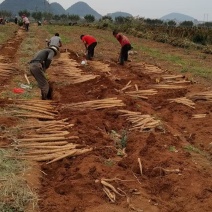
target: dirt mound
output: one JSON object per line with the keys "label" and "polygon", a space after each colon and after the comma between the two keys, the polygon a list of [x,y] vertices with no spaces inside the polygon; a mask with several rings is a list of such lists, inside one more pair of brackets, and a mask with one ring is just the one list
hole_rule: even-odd
{"label": "dirt mound", "polygon": [[[42,187],[40,193],[41,199],[40,206],[42,211],[128,211],[133,208],[137,211],[141,210],[152,211],[209,211],[212,206],[210,202],[211,194],[211,170],[208,155],[204,150],[209,144],[210,140],[206,135],[210,135],[209,129],[211,125],[211,103],[200,101],[195,101],[195,109],[180,103],[170,103],[169,99],[184,97],[188,92],[193,93],[193,87],[201,91],[201,86],[192,83],[184,84],[182,88],[157,89],[157,94],[144,99],[127,95],[127,91],[136,91],[136,84],[139,90],[150,89],[156,84],[156,80],[162,73],[156,73],[149,75],[143,65],[134,65],[126,64],[125,68],[109,63],[106,73],[99,67],[107,65],[98,61],[98,69],[93,61],[86,67],[77,66],[82,70],[82,74],[91,74],[100,76],[82,83],[71,84],[62,80],[54,78],[54,71],[51,77],[53,84],[53,99],[60,102],[58,109],[62,118],[69,118],[70,123],[74,124],[73,130],[79,138],[79,142],[93,147],[93,151],[85,155],[60,161],[51,165],[43,165],[42,169],[47,175],[41,179]],[[122,109],[143,114],[149,114],[161,120],[163,126],[158,129],[147,129],[143,132],[136,130],[130,130],[133,123],[128,122],[125,116],[121,116],[117,109]],[[124,102],[125,106],[120,108],[115,107],[96,110],[87,108],[79,109],[73,108],[68,104],[107,98],[116,97]],[[108,182],[122,191],[121,195],[116,195],[116,204],[112,205],[103,190],[103,186],[100,182],[101,178],[114,179]],[[117,143],[113,136],[114,131],[123,139],[123,134],[126,133],[126,154],[119,154]],[[193,119],[192,115],[200,113],[208,113],[204,119]],[[62,64],[67,63],[61,57],[60,65],[61,75],[63,75]],[[142,176],[139,167],[138,158],[140,158],[142,165]],[[131,80],[129,88],[122,90]],[[57,73],[57,63],[53,68]],[[197,145],[196,152],[192,145]],[[198,146],[201,139],[202,146]],[[70,56],[72,60],[77,59]],[[200,122],[203,124],[200,129]],[[66,105],[65,110],[62,105]],[[137,191],[138,195],[132,190]]]}
{"label": "dirt mound", "polygon": [[[122,67],[112,61],[104,61],[99,60],[89,61],[87,65],[81,65],[80,57],[74,52],[68,49],[61,52],[61,58],[52,62],[49,78],[52,90],[52,103],[54,107],[49,108],[55,113],[47,117],[37,115],[36,123],[31,120],[25,124],[19,140],[36,132],[29,128],[33,125],[33,130],[38,123],[45,132],[50,133],[55,130],[49,127],[52,123],[46,119],[57,121],[65,120],[70,127],[65,128],[75,138],[72,142],[77,145],[91,148],[92,150],[80,155],[73,155],[48,164],[41,162],[42,175],[40,176],[39,211],[64,212],[106,212],[110,211],[121,212],[134,211],[169,212],[186,211],[202,212],[211,211],[212,206],[211,157],[210,149],[212,120],[211,93],[210,87],[195,83],[182,75],[177,75],[154,65],[138,62],[128,62]],[[1,123],[1,132],[5,130],[4,126],[9,127],[16,125],[21,120],[10,115],[0,117]],[[19,37],[14,43],[8,42],[3,49],[1,54],[10,55],[10,59],[15,56],[15,50],[11,46],[18,48]],[[36,99],[27,108],[35,110],[35,106],[42,108],[46,105]],[[0,105],[4,108],[11,104],[10,100],[2,99]],[[8,140],[2,137],[1,144],[9,143]],[[10,83],[8,77],[5,81],[1,79],[1,84]],[[5,58],[1,59],[2,64],[9,63]],[[59,127],[59,123],[54,121],[54,128]],[[40,159],[44,155],[40,154],[35,159]],[[47,128],[42,125],[48,123]]]}

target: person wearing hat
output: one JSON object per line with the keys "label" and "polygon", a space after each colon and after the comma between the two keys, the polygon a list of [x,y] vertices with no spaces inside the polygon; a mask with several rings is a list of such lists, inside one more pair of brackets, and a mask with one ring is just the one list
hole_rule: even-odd
{"label": "person wearing hat", "polygon": [[88,35],[81,35],[80,38],[84,44],[86,49],[86,58],[87,60],[91,60],[93,58],[94,54],[94,50],[97,44],[96,38],[92,37],[94,36]]}
{"label": "person wearing hat", "polygon": [[54,46],[58,48],[59,51],[59,47],[62,47],[62,44],[61,39],[59,35],[59,33],[55,33],[55,35],[49,40],[47,40],[47,43],[48,47]]}
{"label": "person wearing hat", "polygon": [[60,55],[60,53],[56,47],[52,46],[53,47],[46,48],[37,52],[29,64],[29,69],[31,73],[36,80],[38,84],[38,86],[41,90],[41,96],[42,100],[46,100],[51,99],[51,89],[47,80],[45,76],[45,72],[49,67],[53,59],[54,58],[58,58]]}
{"label": "person wearing hat", "polygon": [[132,47],[128,38],[124,35],[120,33],[118,33],[115,29],[113,32],[113,36],[118,40],[121,45],[121,49],[119,57],[119,63],[120,65],[124,65],[124,61],[128,61],[128,51],[132,49]]}

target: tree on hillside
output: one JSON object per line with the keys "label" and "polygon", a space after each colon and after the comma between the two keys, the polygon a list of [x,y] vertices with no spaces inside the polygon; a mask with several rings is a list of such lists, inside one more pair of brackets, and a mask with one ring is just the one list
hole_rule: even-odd
{"label": "tree on hillside", "polygon": [[68,15],[68,19],[71,21],[75,22],[80,20],[80,16],[78,15],[71,14],[73,15]]}
{"label": "tree on hillside", "polygon": [[200,24],[197,26],[203,27],[207,27],[211,28],[212,26],[212,22],[207,22]]}
{"label": "tree on hillside", "polygon": [[12,17],[12,13],[8,11],[4,10],[0,11],[0,17],[4,19],[4,18],[8,18]]}
{"label": "tree on hillside", "polygon": [[87,22],[91,23],[95,21],[95,17],[93,15],[89,14],[88,14],[84,16],[84,18]]}
{"label": "tree on hillside", "polygon": [[119,24],[128,23],[132,21],[134,19],[130,17],[117,16],[119,17],[115,17],[115,23]]}
{"label": "tree on hillside", "polygon": [[44,19],[49,21],[50,20],[52,19],[53,15],[52,13],[47,12],[43,12],[43,14],[42,14]]}
{"label": "tree on hillside", "polygon": [[30,15],[37,21],[42,20],[42,12],[34,12]]}
{"label": "tree on hillside", "polygon": [[105,20],[108,21],[113,22],[113,20],[111,16],[105,15],[107,16],[103,16],[100,20],[104,20],[103,21]]}
{"label": "tree on hillside", "polygon": [[212,22],[206,22],[205,25],[207,27],[212,27]]}
{"label": "tree on hillside", "polygon": [[176,22],[172,20],[171,20],[167,22],[168,26],[176,26]]}
{"label": "tree on hillside", "polygon": [[122,16],[117,16],[119,17],[115,17],[115,23],[119,24],[123,24],[125,22],[125,18]]}
{"label": "tree on hillside", "polygon": [[59,21],[60,20],[60,16],[59,15],[55,15],[51,18],[54,20]]}
{"label": "tree on hillside", "polygon": [[181,23],[180,22],[180,26],[185,27],[191,27],[195,24],[191,21],[185,21]]}
{"label": "tree on hillside", "polygon": [[68,15],[64,14],[63,14],[61,15],[60,16],[60,20],[64,21],[68,20]]}
{"label": "tree on hillside", "polygon": [[144,20],[146,24],[151,25],[153,25],[158,26],[163,25],[163,21],[159,19],[150,19],[148,18]]}
{"label": "tree on hillside", "polygon": [[26,10],[22,10],[24,11],[19,11],[18,13],[20,17],[23,15],[27,15],[25,16],[30,17],[30,12]]}

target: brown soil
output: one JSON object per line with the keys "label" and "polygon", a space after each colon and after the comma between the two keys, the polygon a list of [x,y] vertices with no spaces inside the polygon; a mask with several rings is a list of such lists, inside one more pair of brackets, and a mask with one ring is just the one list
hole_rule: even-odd
{"label": "brown soil", "polygon": [[[211,116],[212,108],[211,101],[201,100],[194,100],[195,108],[176,103],[170,103],[169,99],[184,97],[194,93],[211,90],[207,83],[185,83],[181,89],[156,89],[158,93],[145,99],[133,98],[124,92],[129,91],[135,91],[137,85],[139,90],[153,89],[155,85],[164,83],[162,76],[168,74],[176,74],[169,71],[161,73],[149,73],[147,67],[147,63],[127,62],[123,67],[110,60],[106,62],[98,58],[88,62],[88,66],[80,66],[81,58],[77,56],[70,46],[66,49],[62,50],[61,57],[54,61],[49,72],[48,72],[53,90],[52,100],[57,103],[58,119],[68,118],[68,122],[75,125],[69,129],[71,134],[80,137],[74,142],[94,148],[91,152],[75,157],[66,158],[48,165],[44,162],[40,164],[43,174],[40,178],[39,200],[39,210],[43,212],[101,212],[123,212],[128,211],[175,212],[179,211],[192,212],[207,212],[212,211],[212,184],[211,155],[210,144],[212,137],[212,120]],[[130,130],[132,125],[125,116],[121,116],[119,109],[140,112],[145,115],[151,115],[162,122],[161,126],[154,129],[147,129],[143,132],[136,130]],[[74,103],[109,98],[114,97],[121,99],[126,106],[94,110],[94,109],[73,110],[69,104]],[[9,42],[2,47],[0,53],[1,63],[15,62],[15,50],[20,44],[20,38],[15,38],[13,43]],[[64,74],[68,67],[78,69],[84,74],[99,75],[94,79],[75,84],[71,83],[71,79]],[[116,189],[120,187],[122,195],[116,195],[116,200],[113,204],[106,195],[100,182],[102,178],[110,179],[119,178],[110,182]],[[120,134],[127,131],[126,155],[118,156],[115,142],[110,136],[112,130]],[[9,127],[16,125],[19,120],[13,117],[1,117],[0,122]],[[0,83],[5,86],[10,85],[11,81],[1,79]],[[122,92],[121,90],[131,80],[131,87]],[[192,118],[196,114],[207,114],[204,118]],[[139,168],[138,158],[140,158],[142,166],[142,175]],[[0,143],[4,144],[9,141],[2,139]],[[13,52],[7,47],[14,46]],[[0,103],[4,108],[4,99]],[[166,65],[161,63],[161,67]],[[183,79],[187,79],[185,75]]]}

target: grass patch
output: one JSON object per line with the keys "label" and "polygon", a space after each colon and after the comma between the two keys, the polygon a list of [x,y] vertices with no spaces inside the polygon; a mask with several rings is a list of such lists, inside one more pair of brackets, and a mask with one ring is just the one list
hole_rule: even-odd
{"label": "grass patch", "polygon": [[178,151],[175,146],[170,146],[169,149],[170,152],[178,152]]}
{"label": "grass patch", "polygon": [[3,91],[0,95],[1,98],[6,99],[21,99],[19,98],[24,99],[32,99],[34,97],[34,93],[31,91],[29,91],[25,90],[24,93],[17,94],[11,91]]}
{"label": "grass patch", "polygon": [[115,163],[112,159],[108,159],[104,161],[104,164],[109,167],[111,167],[115,165]]}
{"label": "grass patch", "polygon": [[1,25],[0,28],[0,44],[4,43],[8,40],[12,38],[14,35],[14,33],[17,29],[18,31],[18,26],[16,25],[12,25],[12,26],[7,24],[5,25]]}
{"label": "grass patch", "polygon": [[128,137],[127,132],[126,130],[123,130],[120,134],[113,130],[111,130],[110,137],[114,140],[115,146],[117,150],[117,155],[123,157],[121,156],[125,156],[126,155],[125,151],[127,144]]}
{"label": "grass patch", "polygon": [[24,178],[22,177],[21,177],[27,168],[26,162],[14,159],[8,157],[14,154],[14,150],[6,150],[0,149],[0,203],[0,211],[3,212],[23,212],[30,202],[31,203],[35,206],[36,206],[38,200],[36,195],[28,186]]}
{"label": "grass patch", "polygon": [[188,152],[192,152],[197,153],[203,155],[204,155],[202,151],[196,147],[195,147],[192,145],[186,145],[188,146],[184,146],[183,149]]}
{"label": "grass patch", "polygon": [[59,32],[59,34],[61,38],[62,44],[66,44],[71,42],[72,41],[71,36],[68,36],[66,30],[67,32],[68,28],[63,26],[57,26],[57,28],[55,31],[55,26],[53,25],[47,25],[45,28],[49,35],[49,36],[48,40],[49,39],[57,32]]}
{"label": "grass patch", "polygon": [[31,27],[29,33],[28,31],[28,36],[25,38],[21,44],[19,49],[18,50],[19,59],[18,63],[19,69],[25,71],[23,72],[28,73],[29,69],[29,63],[32,58],[33,58],[34,54],[38,51],[39,47],[38,45],[39,41],[37,40],[40,39],[36,36],[33,36],[37,33],[37,28],[33,27]]}
{"label": "grass patch", "polygon": [[212,80],[212,72],[211,68],[205,67],[203,65],[196,61],[191,61],[180,56],[179,56],[172,54],[168,54],[164,53],[157,49],[147,47],[143,46],[140,46],[140,50],[144,52],[155,59],[169,62],[174,65],[177,65],[182,67],[180,71],[182,73],[190,72],[191,73],[195,76],[199,76],[207,79]]}

